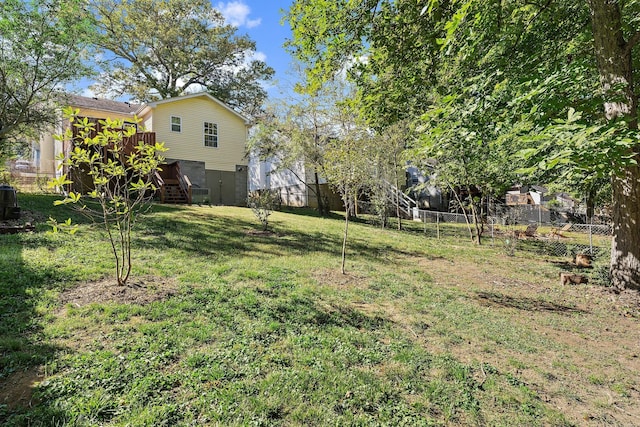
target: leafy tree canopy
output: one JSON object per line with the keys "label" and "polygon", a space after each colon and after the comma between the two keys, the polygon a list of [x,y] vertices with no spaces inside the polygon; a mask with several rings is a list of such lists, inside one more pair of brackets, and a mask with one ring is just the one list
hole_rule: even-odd
{"label": "leafy tree canopy", "polygon": [[99,34],[98,45],[116,59],[102,61],[105,71],[96,87],[98,92],[117,96],[127,93],[144,102],[179,96],[189,91],[206,90],[214,96],[246,114],[250,115],[257,112],[266,94],[260,82],[272,78],[273,70],[262,61],[252,58],[256,44],[246,35],[238,35],[236,27],[226,24],[220,12],[213,8],[209,0],[91,0],[91,9],[95,14]]}
{"label": "leafy tree canopy", "polygon": [[[464,159],[486,159],[473,168],[492,176],[491,170],[501,171],[497,177],[507,176],[523,163],[548,172],[549,180],[559,174],[553,169],[560,168],[566,183],[587,179],[587,185],[612,176],[614,239],[612,250],[612,274],[616,286],[640,288],[640,243],[632,236],[639,236],[640,212],[638,153],[638,95],[634,84],[640,72],[639,46],[640,0],[548,0],[540,2],[521,0],[339,0],[331,3],[321,0],[296,0],[286,15],[294,34],[288,45],[292,54],[310,66],[308,91],[313,91],[345,69],[358,87],[361,113],[376,127],[385,127],[404,117],[420,121],[424,136],[416,147],[426,160],[471,167]],[[485,184],[497,189],[499,182],[492,181]],[[512,157],[522,149],[519,159]]]}
{"label": "leafy tree canopy", "polygon": [[[249,141],[249,151],[263,160],[269,160],[277,170],[288,170],[316,196],[321,214],[329,214],[329,208],[325,201],[326,195],[322,194],[319,177],[326,178],[326,149],[330,141],[339,136],[340,128],[337,113],[340,109],[341,104],[345,103],[350,90],[342,79],[335,79],[313,93],[307,93],[292,97],[269,101],[265,114],[261,115]],[[303,164],[305,173],[301,175],[295,171]],[[302,70],[298,70],[302,81],[304,81]]]}
{"label": "leafy tree canopy", "polygon": [[92,27],[81,9],[82,2],[78,0],[5,0],[0,5],[0,157],[8,152],[21,135],[41,129],[45,126],[54,122],[56,105],[51,101],[56,99],[64,85],[84,76],[89,75],[91,71],[83,61],[86,57],[92,33]]}

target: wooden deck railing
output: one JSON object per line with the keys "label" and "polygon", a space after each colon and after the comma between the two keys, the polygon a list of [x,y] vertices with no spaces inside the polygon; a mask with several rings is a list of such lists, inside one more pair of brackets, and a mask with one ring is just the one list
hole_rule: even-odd
{"label": "wooden deck railing", "polygon": [[[176,182],[187,203],[191,204],[193,199],[192,192],[192,184],[189,178],[181,172],[178,162],[168,165],[164,165],[161,172],[156,172],[153,177],[156,186],[159,192],[161,202],[166,202],[169,197],[167,197],[167,186]],[[129,137],[123,137],[123,149],[121,153],[118,153],[121,161],[125,161],[124,159],[134,151],[136,146],[141,142],[146,145],[156,144],[156,136],[155,132],[138,132]],[[90,122],[95,124],[93,130],[87,135],[81,136],[93,138],[103,129],[99,119],[89,118]],[[72,133],[73,141],[80,137],[80,129],[72,125]],[[109,151],[113,146],[104,147],[103,154],[104,158],[110,155]]]}
{"label": "wooden deck railing", "polygon": [[[123,150],[122,155],[127,156],[131,154],[139,143],[142,142],[146,145],[155,145],[156,141],[156,136],[155,132],[137,132],[129,137],[123,137]],[[88,118],[89,122],[94,124],[94,129],[87,135],[85,137],[93,138],[102,131],[102,126],[100,123],[100,119],[94,118]],[[75,126],[72,126],[72,139],[75,140],[80,137],[80,131],[82,130]],[[103,155],[106,157],[108,150],[113,148],[113,145],[105,148]],[[81,116],[77,119],[83,119]]]}
{"label": "wooden deck railing", "polygon": [[153,178],[154,180],[154,184],[155,184],[160,195],[160,199],[161,203],[165,203],[166,191],[166,187],[165,182],[161,176],[158,171],[156,171]]}
{"label": "wooden deck railing", "polygon": [[193,199],[192,190],[192,184],[188,176],[184,175],[181,170],[178,162],[162,165],[162,170],[156,174],[154,181],[160,192],[160,200],[164,203],[175,203],[175,194],[178,190],[183,199],[182,203],[187,202],[185,203],[191,204]]}
{"label": "wooden deck railing", "polygon": [[156,141],[156,136],[155,132],[138,132],[130,137],[123,137],[124,154],[129,155],[133,152],[135,147],[141,142],[145,145],[155,145]]}
{"label": "wooden deck railing", "polygon": [[178,182],[181,190],[186,196],[188,205],[192,203],[192,185],[189,178],[181,172],[179,164],[176,164],[176,169]]}

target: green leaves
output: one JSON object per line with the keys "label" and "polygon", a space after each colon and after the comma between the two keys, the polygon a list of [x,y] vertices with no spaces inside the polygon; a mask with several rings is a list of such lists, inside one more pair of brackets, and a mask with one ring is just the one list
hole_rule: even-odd
{"label": "green leaves", "polygon": [[[69,121],[75,129],[77,136],[72,140],[73,148],[63,163],[68,172],[50,181],[50,186],[69,191],[65,198],[54,202],[54,205],[77,204],[78,210],[102,225],[109,237],[115,261],[116,278],[119,284],[125,284],[131,270],[131,231],[135,221],[146,208],[155,188],[153,182],[154,176],[164,158],[159,154],[167,150],[162,143],[148,145],[140,142],[133,146],[132,141],[136,134],[136,126],[128,126],[121,120],[106,119],[98,121],[98,126],[86,118],[77,117],[78,110],[66,110]],[[51,219],[52,229],[56,232],[62,229],[74,234],[78,226],[73,226],[69,220],[61,224]],[[82,199],[91,199],[93,203],[78,205]],[[65,132],[65,138],[73,137],[73,132]]]}
{"label": "green leaves", "polygon": [[[51,226],[51,233],[65,232],[73,236],[78,230],[78,224],[72,224],[71,218],[69,218],[60,224],[55,218],[49,217],[47,224]],[[55,206],[55,201],[54,204]]]}
{"label": "green leaves", "polygon": [[47,126],[55,124],[58,118],[55,100],[60,97],[62,87],[80,78],[91,74],[91,69],[84,62],[90,49],[89,43],[92,36],[92,28],[87,22],[87,17],[81,13],[82,0],[6,0],[0,3],[0,32],[1,36],[0,73],[0,153],[14,144],[24,144],[25,135],[36,138],[37,131],[44,130]]}
{"label": "green leaves", "polygon": [[606,124],[590,125],[584,119],[582,113],[570,107],[566,119],[557,119],[551,124],[541,129],[534,135],[522,137],[533,147],[520,150],[515,157],[529,166],[518,169],[519,174],[536,174],[550,177],[560,175],[570,180],[575,176],[579,176],[581,180],[588,182],[610,177],[626,167],[637,163],[635,158],[638,153],[638,132],[629,130],[624,122]]}
{"label": "green leaves", "polygon": [[208,0],[139,0],[124,2],[117,0],[95,0],[90,3],[100,34],[97,44],[117,59],[102,62],[104,72],[95,88],[99,93],[121,95],[125,93],[132,95],[138,100],[147,102],[181,95],[196,87],[202,87],[224,102],[249,114],[258,110],[267,94],[260,83],[271,78],[274,71],[262,61],[252,58],[256,44],[246,35],[237,34],[237,28],[225,23],[223,16]]}

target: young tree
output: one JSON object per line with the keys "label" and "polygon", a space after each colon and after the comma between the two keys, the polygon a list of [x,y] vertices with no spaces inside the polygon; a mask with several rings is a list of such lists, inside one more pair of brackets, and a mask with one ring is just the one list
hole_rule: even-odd
{"label": "young tree", "polygon": [[330,139],[324,152],[326,177],[333,188],[337,190],[341,197],[345,211],[345,221],[343,239],[341,265],[341,272],[345,275],[346,254],[348,235],[349,218],[355,214],[355,206],[360,190],[367,188],[374,177],[372,168],[371,153],[374,142],[373,136],[365,124],[359,119],[358,114],[345,104],[335,106],[334,115],[335,137]]}
{"label": "young tree", "polygon": [[[141,141],[136,143],[132,138],[137,131],[135,126],[125,125],[123,121],[106,119],[99,122],[101,129],[96,129],[96,124],[85,118],[77,119],[77,111],[66,109],[65,114],[76,129],[77,136],[73,141],[74,146],[68,157],[60,156],[64,166],[72,172],[79,184],[81,174],[89,178],[91,188],[86,196],[98,204],[84,203],[84,198],[80,192],[70,191],[63,200],[55,202],[55,204],[77,203],[80,211],[95,221],[101,224],[108,235],[115,263],[115,274],[118,285],[125,286],[132,270],[132,231],[137,220],[147,208],[155,190],[154,177],[164,159],[161,154],[166,151],[163,143],[145,144]],[[74,185],[69,175],[65,174],[51,181],[51,186],[60,188]],[[61,138],[72,140],[73,130],[69,127]]]}
{"label": "young tree", "polygon": [[462,210],[468,227],[471,240],[481,245],[483,217],[483,207],[488,199],[501,197],[517,178],[515,172],[516,166],[511,157],[518,151],[517,140],[505,140],[491,123],[493,110],[486,105],[489,101],[474,93],[476,87],[458,97],[451,95],[437,101],[434,106],[420,118],[419,132],[419,141],[411,152],[411,156],[415,161],[428,166],[428,170],[435,176],[435,183],[453,194],[457,208]]}
{"label": "young tree", "polygon": [[10,144],[16,140],[18,136],[30,133],[35,134],[55,121],[57,106],[55,100],[59,98],[64,85],[91,73],[91,69],[84,63],[93,31],[90,21],[82,14],[82,0],[5,0],[0,5],[0,158],[7,152]]}
{"label": "young tree", "polygon": [[213,8],[209,0],[90,0],[90,10],[95,14],[99,32],[98,45],[116,58],[102,62],[106,69],[96,87],[99,92],[116,95],[129,94],[144,102],[178,96],[193,90],[204,89],[220,100],[250,116],[259,111],[266,94],[260,82],[271,78],[274,71],[262,61],[254,58],[255,44],[248,36],[236,34],[237,28],[226,24],[220,12]]}
{"label": "young tree", "polygon": [[[313,93],[305,93],[295,97],[272,101],[268,106],[266,113],[259,118],[247,148],[262,160],[272,160],[276,168],[275,171],[288,170],[315,195],[318,202],[318,209],[321,215],[328,215],[329,209],[325,194],[321,190],[320,178],[326,178],[325,173],[326,160],[324,155],[327,145],[336,131],[335,114],[336,105],[344,100],[344,91],[340,82],[334,81],[328,83],[321,89]],[[305,167],[304,175],[296,172],[300,163]],[[310,180],[308,172],[313,172]]]}
{"label": "young tree", "polygon": [[375,148],[370,151],[371,170],[373,175],[369,182],[368,195],[371,205],[372,213],[378,217],[383,228],[385,227],[390,213],[395,214],[398,220],[398,230],[402,229],[402,219],[400,203],[398,193],[404,184],[406,176],[404,168],[405,148],[410,144],[413,137],[413,132],[408,120],[403,120],[385,128],[375,134]]}
{"label": "young tree", "polygon": [[264,232],[268,231],[269,223],[268,219],[272,212],[280,206],[280,194],[276,191],[268,189],[260,190],[249,193],[247,203],[258,220],[262,225]]}

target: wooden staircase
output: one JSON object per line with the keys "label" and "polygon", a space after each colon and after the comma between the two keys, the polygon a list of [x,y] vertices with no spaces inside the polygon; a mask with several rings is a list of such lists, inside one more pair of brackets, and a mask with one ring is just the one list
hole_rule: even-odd
{"label": "wooden staircase", "polygon": [[178,162],[170,164],[162,166],[162,172],[156,172],[154,178],[154,183],[157,187],[161,203],[182,204],[192,204],[192,185],[188,177],[181,172]]}
{"label": "wooden staircase", "polygon": [[393,204],[393,206],[397,206],[401,214],[407,219],[414,219],[414,213],[413,209],[419,206],[418,205],[417,201],[408,196],[394,185],[388,181],[383,180],[388,192],[389,199]]}
{"label": "wooden staircase", "polygon": [[164,194],[164,198],[163,203],[181,204],[185,204],[189,203],[188,199],[188,195],[181,189],[179,182],[176,178],[171,180],[165,180]]}

